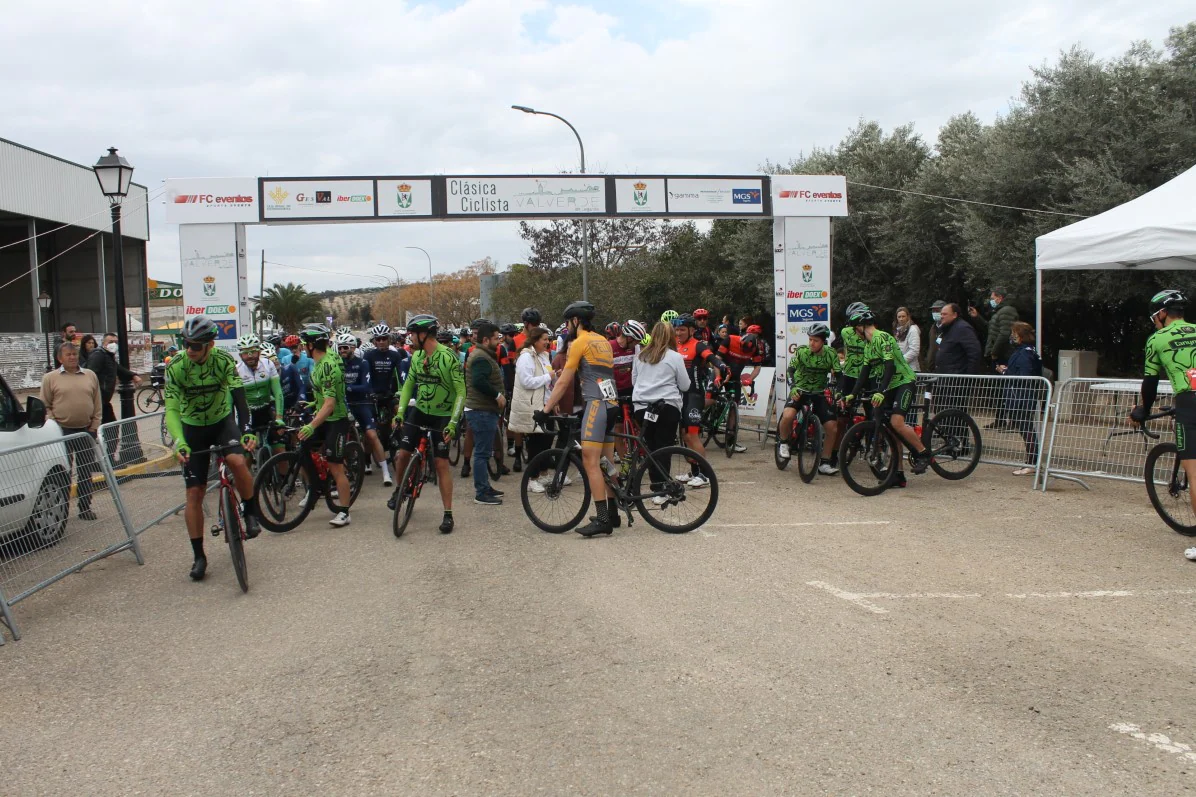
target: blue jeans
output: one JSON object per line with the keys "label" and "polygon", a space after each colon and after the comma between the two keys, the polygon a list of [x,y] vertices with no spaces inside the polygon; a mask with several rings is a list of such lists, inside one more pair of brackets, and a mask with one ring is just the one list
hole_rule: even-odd
{"label": "blue jeans", "polygon": [[479,410],[471,410],[466,415],[469,427],[473,433],[474,445],[472,469],[476,497],[482,497],[490,493],[492,489],[489,481],[487,462],[493,454],[494,441],[498,425],[498,413]]}

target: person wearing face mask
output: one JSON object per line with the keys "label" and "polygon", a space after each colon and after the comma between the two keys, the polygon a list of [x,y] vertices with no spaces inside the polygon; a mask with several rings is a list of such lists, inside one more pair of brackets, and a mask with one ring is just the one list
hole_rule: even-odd
{"label": "person wearing face mask", "polygon": [[935,367],[936,357],[938,349],[938,340],[941,327],[942,309],[945,304],[944,300],[937,300],[930,306],[930,315],[932,319],[932,326],[929,332],[929,342],[927,356],[925,362],[925,370],[929,372],[935,372]]}
{"label": "person wearing face mask", "polygon": [[[101,390],[102,423],[107,424],[116,421],[116,416],[112,405],[112,401],[118,378],[123,381],[130,380],[136,385],[140,384],[141,378],[118,362],[117,357],[118,347],[116,334],[105,332],[101,345],[90,353],[84,366],[96,374]],[[114,455],[118,442],[117,435],[111,434],[106,436],[107,453],[110,458]]]}

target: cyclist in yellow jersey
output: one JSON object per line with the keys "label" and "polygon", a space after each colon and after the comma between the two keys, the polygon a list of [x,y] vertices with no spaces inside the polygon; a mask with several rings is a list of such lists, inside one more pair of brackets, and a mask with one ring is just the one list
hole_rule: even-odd
{"label": "cyclist in yellow jersey", "polygon": [[[1163,290],[1151,298],[1150,317],[1156,331],[1147,341],[1140,404],[1129,413],[1132,420],[1141,424],[1149,413],[1157,395],[1157,386],[1162,375],[1166,375],[1171,385],[1174,396],[1175,420],[1175,440],[1178,458],[1187,476],[1190,500],[1196,513],[1196,495],[1190,487],[1196,480],[1196,323],[1186,321],[1184,317],[1187,301],[1186,295],[1177,290]],[[1185,550],[1185,557],[1196,562],[1196,547]]]}
{"label": "cyclist in yellow jersey", "polygon": [[581,439],[583,464],[598,515],[587,525],[577,530],[582,536],[590,537],[600,534],[611,534],[618,517],[617,501],[613,496],[607,499],[600,458],[605,455],[612,460],[614,447],[611,433],[617,418],[617,391],[614,380],[613,354],[609,342],[593,328],[594,305],[586,301],[576,301],[566,307],[564,316],[571,341],[565,366],[546,404],[546,410],[553,413],[576,374],[580,375],[582,398],[585,404],[582,418]]}

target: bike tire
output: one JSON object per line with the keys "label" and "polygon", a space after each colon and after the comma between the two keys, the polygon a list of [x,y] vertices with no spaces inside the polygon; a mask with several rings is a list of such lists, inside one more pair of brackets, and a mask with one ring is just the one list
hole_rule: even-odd
{"label": "bike tire", "polygon": [[[560,534],[575,528],[586,515],[591,502],[591,490],[579,455],[574,451],[567,452],[563,449],[548,449],[538,454],[525,464],[520,489],[521,499],[525,513],[535,526],[546,532]],[[543,493],[530,493],[529,486],[533,473],[541,477],[549,474],[553,477]],[[563,475],[572,481],[566,486],[560,480]]]}
{"label": "bike tire", "polygon": [[728,406],[720,399],[716,399],[715,403],[709,408],[710,412],[708,426],[708,434],[704,442],[708,447],[712,441],[717,448],[725,448],[726,439],[724,423],[728,412]]}
{"label": "bike tire", "polygon": [[[354,503],[361,490],[364,481],[365,453],[364,448],[360,442],[353,440],[346,442],[343,453],[346,476],[350,485],[350,498],[349,503],[343,505],[346,509]],[[329,473],[329,483],[323,493],[326,505],[331,512],[337,512],[342,505],[339,498],[333,499],[331,493],[336,484]]]}
{"label": "bike tire", "polygon": [[269,458],[254,478],[254,497],[259,510],[258,515],[261,526],[272,532],[279,533],[289,532],[302,523],[313,509],[317,498],[317,478],[308,454],[295,451],[278,453]]}
{"label": "bike tire", "polygon": [[[716,474],[708,461],[694,450],[678,446],[659,448],[648,455],[632,475],[629,498],[643,519],[655,528],[668,533],[686,533],[699,527],[709,520],[717,507],[719,489]],[[696,465],[699,473],[707,479],[709,484],[699,488],[690,487],[675,476],[676,468],[684,465],[687,476],[692,465]],[[671,500],[662,506],[652,501],[655,493],[663,493]],[[658,489],[652,489],[653,474],[660,480]],[[641,490],[645,476],[648,480],[648,491]],[[701,499],[706,499],[706,504],[700,504]]]}
{"label": "bike tire", "polygon": [[738,433],[738,408],[736,403],[733,402],[728,405],[725,421],[725,432],[724,439],[725,445],[724,449],[726,457],[730,459],[733,455]]}
{"label": "bike tire", "polygon": [[1175,443],[1166,442],[1154,446],[1147,455],[1144,471],[1147,493],[1153,507],[1165,524],[1178,533],[1189,537],[1196,536],[1196,516],[1192,511],[1188,490],[1187,477],[1177,458],[1178,449]]}
{"label": "bike tire", "polygon": [[412,514],[415,502],[419,495],[422,482],[420,477],[424,466],[424,456],[418,450],[413,452],[399,483],[398,497],[393,514],[392,527],[393,533],[396,538],[401,538],[409,522]]}
{"label": "bike tire", "polygon": [[824,432],[821,420],[815,413],[809,413],[802,421],[797,434],[797,450],[798,470],[801,480],[805,483],[811,483],[817,474],[817,469],[820,462]]}
{"label": "bike tire", "polygon": [[135,395],[137,409],[143,414],[150,414],[163,408],[164,404],[164,399],[161,393],[161,389],[150,386],[146,386],[138,389]]}
{"label": "bike tire", "polygon": [[506,436],[505,425],[500,422],[499,427],[496,432],[494,444],[494,450],[491,456],[487,461],[487,470],[491,481],[496,481],[502,476],[499,466],[499,457],[505,454],[506,446]]}
{"label": "bike tire", "polygon": [[222,488],[221,510],[223,531],[229,550],[238,583],[243,593],[247,593],[249,588],[247,565],[244,550],[244,526],[237,503],[233,498],[232,491]]}
{"label": "bike tire", "polygon": [[160,420],[160,435],[163,445],[169,449],[174,449],[174,441],[168,430],[165,415],[163,415]]}
{"label": "bike tire", "polygon": [[456,467],[460,462],[463,446],[464,422],[458,428],[454,436],[449,442],[449,461],[451,466]]}
{"label": "bike tire", "polygon": [[879,495],[894,483],[899,467],[902,448],[888,427],[876,432],[877,421],[868,420],[853,425],[844,434],[839,453],[840,472],[850,488],[857,493],[869,497]]}
{"label": "bike tire", "polygon": [[[940,476],[949,480],[961,480],[970,475],[978,466],[982,453],[981,433],[977,424],[965,411],[957,408],[949,408],[926,420],[922,434],[922,441],[932,456],[930,467]],[[960,441],[957,436],[946,431],[954,428],[962,430],[971,439]]]}

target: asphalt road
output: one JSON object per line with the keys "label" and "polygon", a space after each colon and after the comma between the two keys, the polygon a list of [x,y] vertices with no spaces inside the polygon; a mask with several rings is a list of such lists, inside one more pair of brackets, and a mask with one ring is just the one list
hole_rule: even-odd
{"label": "asphalt road", "polygon": [[1037,494],[1006,468],[984,466],[967,481],[952,484],[929,474],[873,500],[856,496],[835,476],[804,485],[756,451],[732,461],[713,459],[723,485],[719,510],[705,529],[676,537],[639,523],[597,540],[542,534],[525,519],[516,497],[500,508],[474,506],[468,486],[457,482],[457,533],[437,535],[438,507],[426,494],[404,539],[394,540],[377,476],[367,485],[348,529],[331,529],[322,505],[300,530],[250,542],[251,593],[239,593],[225,552],[209,538],[210,577],[201,585],[187,581],[190,553],[180,521],[174,519],[144,534],[145,567],[123,555],[99,563],[17,606],[26,638],[0,648],[3,794],[969,794],[1178,794],[1192,789],[1196,758],[1196,648],[1189,624],[1196,599],[1196,566],[1181,558],[1185,540],[1163,529],[1137,485],[1098,482],[1090,493],[1068,484]]}

